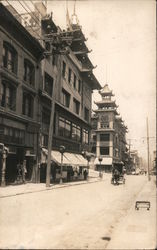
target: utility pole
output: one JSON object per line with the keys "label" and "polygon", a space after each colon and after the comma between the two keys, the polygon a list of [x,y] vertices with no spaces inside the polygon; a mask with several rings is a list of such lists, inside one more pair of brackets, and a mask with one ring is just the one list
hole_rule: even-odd
{"label": "utility pole", "polygon": [[[50,43],[52,50],[45,53],[46,56],[49,56],[57,54],[64,55],[68,54],[69,53],[68,46],[71,44],[72,40],[72,32],[59,32],[57,33],[52,33],[45,35],[44,40]],[[52,143],[53,131],[54,117],[55,107],[55,103],[54,96],[51,101],[51,106],[50,123],[49,127],[48,146],[48,159],[46,173],[46,187],[49,187],[50,185],[51,164],[51,157]],[[55,82],[54,80],[53,89],[53,96],[55,92]],[[60,70],[59,74],[61,74],[61,72]],[[61,67],[60,69],[61,71]]]}
{"label": "utility pole", "polygon": [[130,152],[132,143],[131,145],[131,143],[132,139],[128,139],[129,143],[129,158],[130,156]]}
{"label": "utility pole", "polygon": [[148,177],[148,181],[150,181],[150,177],[149,166],[149,160],[150,162],[149,155],[149,133],[148,120],[148,116],[146,120],[147,130],[147,162],[148,160],[147,165],[147,171]]}

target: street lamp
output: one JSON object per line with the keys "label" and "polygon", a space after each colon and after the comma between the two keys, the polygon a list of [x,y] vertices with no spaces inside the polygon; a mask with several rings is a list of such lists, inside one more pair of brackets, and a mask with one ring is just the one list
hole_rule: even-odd
{"label": "street lamp", "polygon": [[62,170],[63,166],[63,155],[65,151],[65,148],[62,144],[59,149],[59,151],[61,154],[61,166],[60,179],[60,184],[62,184],[63,180],[62,181],[63,178],[63,174],[62,176],[63,172],[63,168]]}
{"label": "street lamp", "polygon": [[99,177],[102,178],[102,174],[101,171],[102,171],[101,167],[101,163],[103,159],[101,156],[98,158],[100,164],[100,168]]}

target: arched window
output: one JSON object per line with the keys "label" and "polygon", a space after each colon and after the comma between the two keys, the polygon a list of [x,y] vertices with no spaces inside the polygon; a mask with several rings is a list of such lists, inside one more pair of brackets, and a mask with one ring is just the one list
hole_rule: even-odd
{"label": "arched window", "polygon": [[16,74],[17,74],[18,57],[17,53],[13,46],[9,43],[5,41],[3,43],[3,67],[7,68],[10,71]]}
{"label": "arched window", "polygon": [[24,59],[24,81],[25,81],[31,85],[34,85],[35,81],[35,68],[31,61],[27,59]]}

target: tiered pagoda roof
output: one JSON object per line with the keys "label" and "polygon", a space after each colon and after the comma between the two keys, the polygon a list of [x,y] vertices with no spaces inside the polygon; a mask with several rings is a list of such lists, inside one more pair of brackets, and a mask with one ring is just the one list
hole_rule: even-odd
{"label": "tiered pagoda roof", "polygon": [[87,54],[91,52],[86,45],[85,42],[87,40],[84,35],[79,24],[72,24],[71,27],[73,36],[72,43],[70,46],[70,48],[78,61],[81,65],[81,74],[82,76],[85,80],[87,82],[91,85],[92,89],[101,89],[101,85],[100,84],[96,78],[93,73],[93,69],[95,68],[92,63]]}
{"label": "tiered pagoda roof", "polygon": [[109,96],[113,96],[115,95],[111,92],[113,91],[109,89],[108,84],[105,84],[103,88],[99,90],[99,92],[102,97]]}
{"label": "tiered pagoda roof", "polygon": [[100,91],[99,89],[99,92],[102,98],[103,99],[94,103],[98,106],[98,110],[96,110],[96,112],[101,110],[102,111],[115,111],[118,116],[117,110],[118,106],[116,104],[115,100],[114,100],[111,99],[113,95],[114,97],[114,95],[110,89],[109,88],[107,83]]}

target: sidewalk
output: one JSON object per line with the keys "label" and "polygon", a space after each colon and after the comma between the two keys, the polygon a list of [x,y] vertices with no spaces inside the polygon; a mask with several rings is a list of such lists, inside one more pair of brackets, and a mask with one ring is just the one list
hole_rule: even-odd
{"label": "sidewalk", "polygon": [[88,184],[104,180],[97,177],[89,177],[89,179],[85,181],[85,180],[69,182],[64,183],[60,184],[50,184],[50,187],[46,187],[46,184],[44,183],[29,183],[17,185],[12,185],[4,187],[0,187],[0,198],[10,197],[13,196],[32,193],[38,192],[47,191],[59,188],[68,187],[76,185],[79,185]]}
{"label": "sidewalk", "polygon": [[[106,249],[132,249],[130,250],[137,249],[155,249],[157,241],[156,240],[156,192],[155,177],[152,177],[150,182],[147,181],[147,182],[144,187],[135,199],[133,204],[127,213],[119,223],[118,226],[112,236],[111,235],[112,239],[111,241],[108,245]],[[135,210],[135,203],[137,200],[142,201],[150,201],[151,205],[149,212],[147,209],[143,208],[144,209]]]}

